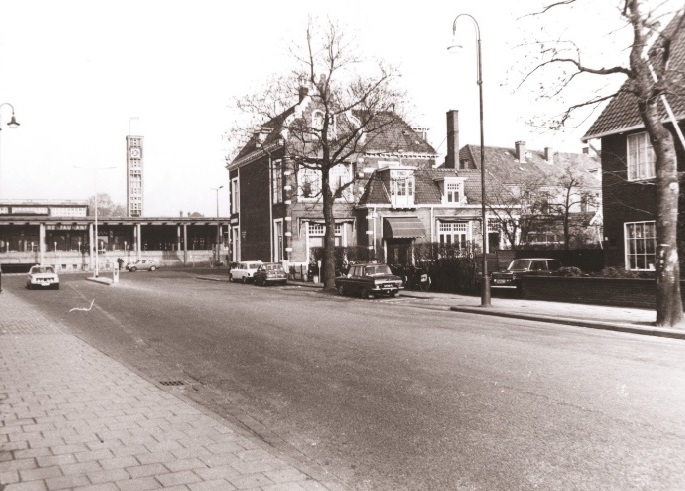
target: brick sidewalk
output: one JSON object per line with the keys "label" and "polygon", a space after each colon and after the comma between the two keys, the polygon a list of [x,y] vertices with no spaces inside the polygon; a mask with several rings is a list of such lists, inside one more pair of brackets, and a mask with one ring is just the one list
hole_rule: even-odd
{"label": "brick sidewalk", "polygon": [[238,489],[281,491],[345,489],[333,480],[316,480],[260,441],[216,416],[173,394],[165,392],[122,365],[73,336],[61,331],[57,325],[5,290],[0,295],[0,491],[24,491],[70,489],[88,491],[171,489],[176,490],[231,490]]}

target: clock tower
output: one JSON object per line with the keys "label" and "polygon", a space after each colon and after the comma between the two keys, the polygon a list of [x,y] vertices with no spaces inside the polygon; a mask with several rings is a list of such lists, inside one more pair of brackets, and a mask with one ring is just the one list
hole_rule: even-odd
{"label": "clock tower", "polygon": [[127,215],[130,217],[138,217],[142,216],[143,210],[143,136],[126,135],[127,151]]}

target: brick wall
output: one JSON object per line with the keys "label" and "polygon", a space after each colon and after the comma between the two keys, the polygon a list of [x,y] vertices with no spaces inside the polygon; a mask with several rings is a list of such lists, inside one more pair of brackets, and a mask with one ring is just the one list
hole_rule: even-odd
{"label": "brick wall", "polygon": [[[656,308],[656,280],[642,279],[625,279],[582,277],[523,277],[523,295],[525,299],[604,305],[647,308]],[[685,282],[681,281],[681,296],[685,291]]]}

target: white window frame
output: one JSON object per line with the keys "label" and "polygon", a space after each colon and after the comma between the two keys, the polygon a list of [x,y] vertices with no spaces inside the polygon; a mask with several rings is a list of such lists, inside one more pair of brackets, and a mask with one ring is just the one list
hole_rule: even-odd
{"label": "white window frame", "polygon": [[629,181],[634,181],[652,179],[656,178],[656,171],[655,166],[656,160],[656,156],[647,132],[629,134],[626,139],[627,171]]}
{"label": "white window frame", "polygon": [[[329,177],[329,182],[331,190],[334,193],[341,187],[353,181],[351,166],[341,163],[330,168]],[[340,198],[342,200],[348,200],[351,196],[354,187],[350,184],[344,189]]]}
{"label": "white window frame", "polygon": [[645,221],[641,222],[624,222],[625,269],[629,270],[642,271],[651,271],[655,270],[656,264],[656,225],[655,221]]}
{"label": "white window frame", "polygon": [[[322,179],[321,170],[302,167],[298,171],[298,197],[305,200],[317,200],[321,195],[321,189]],[[305,195],[304,191],[306,180],[311,184],[310,195]]]}
{"label": "white window frame", "polygon": [[281,159],[273,161],[272,166],[272,173],[271,177],[272,183],[272,204],[277,204],[283,202],[283,164]]}
{"label": "white window frame", "polygon": [[469,230],[470,230],[468,222],[448,222],[438,221],[437,231],[438,229],[438,238],[440,245],[458,245],[460,249],[468,247],[469,237]]}
{"label": "white window frame", "polygon": [[402,170],[398,169],[396,170],[391,170],[390,181],[390,190],[393,206],[400,207],[414,206],[415,192],[415,178],[412,170]]}
{"label": "white window frame", "polygon": [[445,179],[443,183],[443,204],[458,204],[463,202],[464,198],[464,183],[462,179]]}
{"label": "white window frame", "polygon": [[231,213],[240,213],[239,184],[239,178],[238,177],[231,179]]}

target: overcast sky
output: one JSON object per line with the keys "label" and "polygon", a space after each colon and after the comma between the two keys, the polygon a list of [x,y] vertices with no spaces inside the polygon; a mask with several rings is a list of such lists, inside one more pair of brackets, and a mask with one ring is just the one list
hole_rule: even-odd
{"label": "overcast sky", "polygon": [[[449,55],[446,49],[452,40],[452,22],[459,13],[470,13],[479,20],[483,48],[485,144],[512,147],[517,139],[526,140],[528,148],[539,149],[549,145],[561,150],[581,151],[580,137],[591,121],[562,133],[539,134],[526,126],[526,121],[550,109],[538,101],[532,87],[516,90],[511,68],[522,64],[521,53],[513,48],[531,31],[516,19],[541,3],[537,0],[514,2],[508,0],[395,2],[346,0],[341,2],[263,0],[259,2],[231,2],[227,0],[0,0],[0,102],[13,104],[20,129],[6,128],[11,112],[7,106],[0,108],[0,199],[85,199],[95,192],[95,167],[118,167],[97,172],[97,191],[110,193],[115,202],[126,204],[126,134],[144,135],[144,216],[177,216],[180,211],[216,215],[216,186],[226,186],[219,193],[221,216],[228,212],[225,132],[234,118],[228,107],[233,97],[247,94],[270,75],[293,66],[286,49],[295,41],[302,42],[308,15],[337,19],[357,40],[365,56],[377,56],[398,66],[413,106],[411,124],[430,127],[429,142],[444,156],[445,112],[451,108],[460,110],[461,144],[479,142],[474,28],[467,22],[457,24],[466,46],[459,55]],[[611,9],[575,9],[562,17],[544,19],[541,27],[564,33],[585,32],[596,48],[609,38],[596,36],[616,19],[617,0],[594,1],[609,4]]]}

